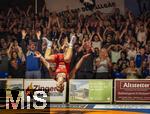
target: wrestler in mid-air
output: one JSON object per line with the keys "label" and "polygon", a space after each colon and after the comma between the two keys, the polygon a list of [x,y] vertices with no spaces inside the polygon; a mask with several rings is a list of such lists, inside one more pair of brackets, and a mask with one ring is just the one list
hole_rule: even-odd
{"label": "wrestler in mid-air", "polygon": [[[55,74],[55,78],[53,78],[57,81],[56,85],[57,87],[57,91],[62,92],[63,92],[64,88],[64,82],[68,80],[71,77],[72,79],[75,75],[75,73],[79,68],[81,64],[86,57],[88,57],[89,54],[84,55],[78,62],[74,68],[71,72],[71,74],[69,71],[69,64],[71,60],[73,52],[73,44],[75,43],[76,39],[76,37],[74,36],[72,36],[69,44],[68,48],[65,49],[64,53],[60,53],[54,54],[51,55],[51,50],[52,42],[45,38],[43,39],[46,40],[47,44],[47,48],[45,53],[45,57],[42,56],[39,52],[35,52],[35,56],[41,59],[41,60],[47,68],[50,71],[48,72],[52,72],[52,69],[49,63],[51,62],[55,62],[56,64]],[[71,76],[69,76],[69,72],[71,75]]]}

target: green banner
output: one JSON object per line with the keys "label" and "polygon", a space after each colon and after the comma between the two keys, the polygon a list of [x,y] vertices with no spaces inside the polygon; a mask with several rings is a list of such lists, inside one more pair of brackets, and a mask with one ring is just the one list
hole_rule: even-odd
{"label": "green banner", "polygon": [[99,103],[112,102],[112,94],[113,80],[70,80],[69,98],[69,102],[90,102],[88,103],[92,102]]}

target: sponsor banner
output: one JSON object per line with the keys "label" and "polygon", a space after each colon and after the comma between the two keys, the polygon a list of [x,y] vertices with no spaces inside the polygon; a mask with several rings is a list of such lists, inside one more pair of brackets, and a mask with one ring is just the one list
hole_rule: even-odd
{"label": "sponsor banner", "polygon": [[64,91],[61,93],[56,90],[56,81],[51,79],[25,79],[24,82],[24,88],[25,94],[26,96],[30,96],[31,94],[33,95],[35,91],[44,91],[47,95],[47,97],[43,99],[47,100],[45,101],[48,102],[65,102],[66,100],[66,84],[65,82]]}
{"label": "sponsor banner", "polygon": [[105,103],[110,102],[108,103],[112,102],[112,92],[113,80],[70,80],[69,95],[69,102],[71,103],[75,102],[76,103],[87,103],[85,102],[92,103]]}
{"label": "sponsor banner", "polygon": [[115,81],[114,94],[114,101],[117,102],[132,102],[130,103],[137,102],[142,102],[147,103],[145,102],[150,102],[150,80],[146,79],[139,79],[141,80],[135,79],[123,79],[125,80],[120,79],[116,79]]}
{"label": "sponsor banner", "polygon": [[19,107],[23,109],[24,107],[24,92],[23,87],[24,89],[23,80],[24,79],[7,79],[6,96],[6,109],[17,109]]}
{"label": "sponsor banner", "polygon": [[[80,0],[45,0],[47,9],[51,12],[54,12],[61,13],[67,10],[68,9],[70,9],[72,11],[80,11],[78,12],[86,14],[93,13],[90,11],[86,8],[85,9],[84,3],[83,5],[84,2],[89,2],[91,1],[92,3],[92,0],[83,0],[83,2],[83,3],[82,2],[81,4]],[[98,11],[100,11],[104,13],[112,13],[113,10],[114,12],[114,8],[119,8],[122,14],[124,14],[124,0],[95,0],[95,9],[94,7],[93,12],[100,10]]]}

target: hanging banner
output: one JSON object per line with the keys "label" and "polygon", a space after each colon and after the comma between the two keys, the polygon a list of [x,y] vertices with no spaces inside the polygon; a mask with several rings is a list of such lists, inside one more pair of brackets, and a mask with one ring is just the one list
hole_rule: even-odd
{"label": "hanging banner", "polygon": [[24,88],[25,94],[26,96],[30,96],[30,94],[34,94],[35,91],[42,91],[46,93],[46,98],[44,98],[46,102],[65,102],[66,100],[66,83],[63,85],[65,85],[64,87],[64,91],[61,93],[56,90],[56,81],[51,79],[25,79],[24,82]]}
{"label": "hanging banner", "polygon": [[[70,9],[72,11],[79,11],[79,12],[84,14],[91,13],[91,11],[89,11],[89,10],[85,8],[84,3],[87,2],[91,3],[92,5],[93,0],[83,0],[82,4],[80,1],[82,0],[45,0],[46,5],[47,9],[51,12],[55,12],[60,13],[66,11],[68,9]],[[94,0],[95,2],[95,7],[92,12],[98,11],[98,10],[104,13],[112,13],[114,10],[114,8],[119,8],[122,14],[124,14],[124,0]]]}
{"label": "hanging banner", "polygon": [[146,79],[139,79],[141,80],[135,79],[128,79],[120,80],[122,79],[117,79],[115,80],[114,95],[114,101],[117,102],[142,102],[147,103],[145,102],[150,102],[150,80]]}
{"label": "hanging banner", "polygon": [[111,80],[70,80],[69,93],[69,102],[71,103],[75,102],[76,103],[87,103],[85,102],[92,103],[103,103],[110,102],[108,103],[112,102],[112,85],[113,81]]}

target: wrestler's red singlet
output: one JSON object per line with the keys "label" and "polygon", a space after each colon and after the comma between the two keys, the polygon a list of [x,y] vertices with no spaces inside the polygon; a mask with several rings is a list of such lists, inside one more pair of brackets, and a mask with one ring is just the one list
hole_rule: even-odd
{"label": "wrestler's red singlet", "polygon": [[64,61],[64,54],[56,54],[54,55],[56,66],[56,72],[55,70],[56,75],[59,73],[65,73],[67,77],[69,73],[69,64]]}

